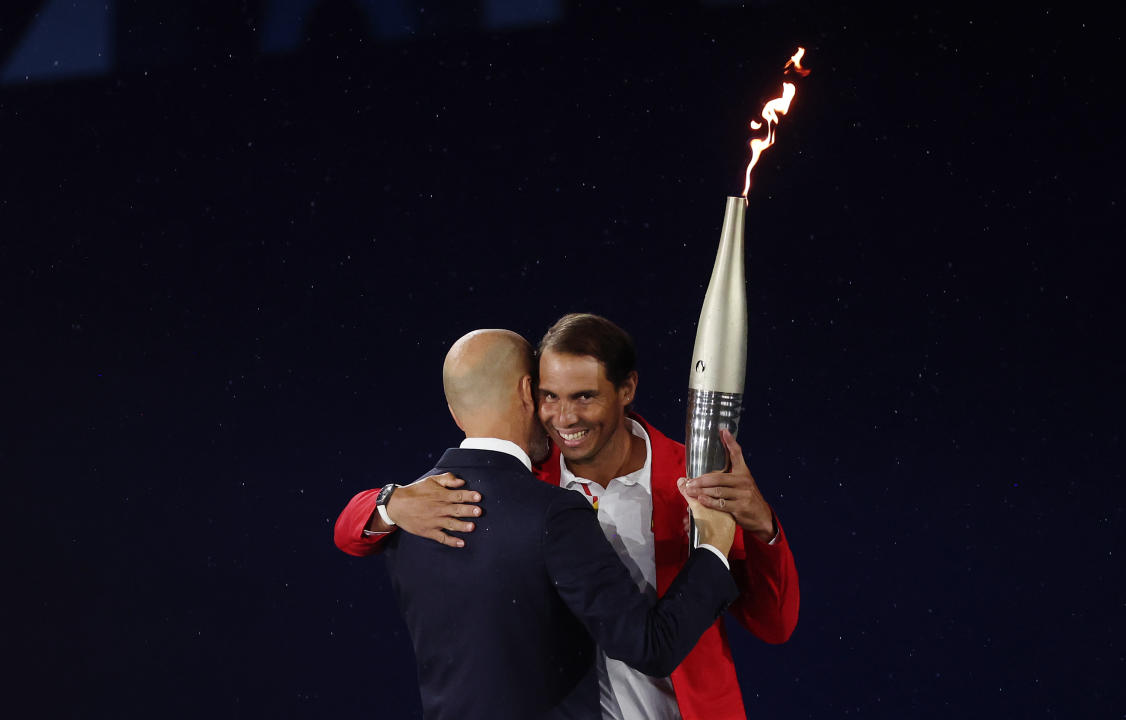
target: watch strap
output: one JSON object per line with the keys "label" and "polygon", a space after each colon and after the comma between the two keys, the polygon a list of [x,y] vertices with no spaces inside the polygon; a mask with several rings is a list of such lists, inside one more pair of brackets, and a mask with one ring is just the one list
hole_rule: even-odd
{"label": "watch strap", "polygon": [[384,523],[393,527],[397,525],[390,517],[385,507],[389,501],[392,494],[399,486],[393,482],[381,488],[376,501],[376,509]]}

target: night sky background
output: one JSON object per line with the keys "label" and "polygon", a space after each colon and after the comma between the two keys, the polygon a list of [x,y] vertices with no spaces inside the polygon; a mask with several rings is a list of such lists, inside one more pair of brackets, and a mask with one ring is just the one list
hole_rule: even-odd
{"label": "night sky background", "polygon": [[790,642],[771,647],[733,626],[732,642],[750,718],[1126,717],[1123,443],[1123,126],[1121,26],[1079,3],[1025,3],[1018,11],[801,2],[701,3],[386,3],[375,21],[366,2],[117,2],[6,2],[0,45],[0,260],[5,422],[0,442],[7,543],[4,639],[9,705],[33,704],[39,717],[418,717],[413,657],[381,559],[351,559],[332,545],[334,518],[356,491],[418,476],[460,438],[441,397],[440,363],[451,341],[474,327],[510,327],[534,341],[564,312],[597,311],[631,331],[640,351],[638,411],[671,436],[683,440],[685,388],[696,321],[718,240],[725,196],[740,194],[749,120],[779,89],[783,63],[800,43],[811,71],[755,176],[746,223],[750,328],[746,405],[740,435],[751,469],[785,525],[801,576],[802,616]]}

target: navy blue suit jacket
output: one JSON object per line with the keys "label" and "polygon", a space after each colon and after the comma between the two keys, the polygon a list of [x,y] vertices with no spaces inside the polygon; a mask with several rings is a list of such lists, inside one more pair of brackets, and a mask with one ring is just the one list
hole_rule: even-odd
{"label": "navy blue suit jacket", "polygon": [[738,595],[737,585],[718,557],[704,549],[697,549],[663,598],[655,602],[640,592],[603,533],[589,501],[577,493],[540,482],[514,456],[489,450],[450,449],[427,475],[452,472],[482,494],[482,514],[461,550],[398,531],[387,539],[387,565],[414,646],[422,704],[426,718],[460,720],[510,718],[601,718],[595,660],[595,643],[607,654],[654,676],[667,676],[694,646],[698,638]]}

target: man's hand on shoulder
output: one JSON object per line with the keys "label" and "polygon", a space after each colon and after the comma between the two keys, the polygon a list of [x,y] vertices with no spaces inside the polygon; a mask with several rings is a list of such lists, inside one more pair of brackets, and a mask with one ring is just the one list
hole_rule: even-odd
{"label": "man's hand on shoulder", "polygon": [[[481,501],[481,494],[475,491],[458,489],[464,485],[464,481],[450,473],[435,476],[429,476],[415,483],[397,488],[386,504],[385,509],[390,519],[405,532],[430,539],[448,546],[461,548],[466,545],[462,539],[449,535],[448,531],[473,532],[476,523],[463,519],[480,516],[481,508],[474,504]],[[371,532],[385,532],[391,529],[383,522],[378,513],[374,512],[367,528]]]}
{"label": "man's hand on shoulder", "polygon": [[686,493],[706,507],[730,513],[741,528],[766,543],[771,542],[777,534],[773,512],[763,497],[744,460],[741,448],[728,430],[723,429],[720,435],[728,453],[730,470],[725,472],[713,472],[688,480]]}

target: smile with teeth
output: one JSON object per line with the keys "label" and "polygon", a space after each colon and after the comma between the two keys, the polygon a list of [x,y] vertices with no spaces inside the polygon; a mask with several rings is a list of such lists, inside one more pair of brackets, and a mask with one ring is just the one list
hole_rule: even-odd
{"label": "smile with teeth", "polygon": [[567,444],[576,443],[588,434],[590,430],[584,429],[570,432],[566,432],[556,429],[559,435]]}

